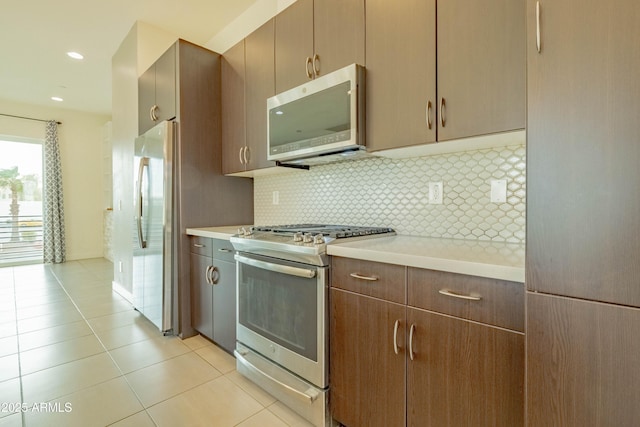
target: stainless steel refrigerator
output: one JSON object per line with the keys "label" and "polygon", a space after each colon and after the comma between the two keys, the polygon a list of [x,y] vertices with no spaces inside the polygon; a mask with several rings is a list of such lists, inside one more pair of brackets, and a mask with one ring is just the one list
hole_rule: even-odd
{"label": "stainless steel refrigerator", "polygon": [[135,141],[134,168],[134,203],[133,270],[133,303],[135,308],[159,328],[161,332],[169,333],[172,329],[173,297],[173,271],[176,261],[176,251],[173,234],[174,228],[174,149],[176,137],[176,123],[172,121],[163,121],[139,137]]}

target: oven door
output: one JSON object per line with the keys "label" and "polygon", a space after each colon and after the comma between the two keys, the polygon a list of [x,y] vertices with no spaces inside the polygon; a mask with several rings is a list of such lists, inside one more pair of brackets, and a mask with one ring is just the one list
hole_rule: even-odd
{"label": "oven door", "polygon": [[321,267],[241,252],[234,256],[237,262],[237,339],[240,343],[299,376],[322,390],[328,386],[326,321],[328,305],[327,267]]}

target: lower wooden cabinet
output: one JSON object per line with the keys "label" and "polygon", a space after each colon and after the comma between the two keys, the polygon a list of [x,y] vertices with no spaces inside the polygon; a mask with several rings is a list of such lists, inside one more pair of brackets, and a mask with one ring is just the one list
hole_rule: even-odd
{"label": "lower wooden cabinet", "polygon": [[[524,311],[524,287],[522,283],[507,282],[405,267],[392,281],[377,273],[386,271],[382,264],[343,259],[337,259],[336,268],[332,269],[330,336],[330,404],[332,417],[347,427],[372,426],[509,426],[524,426],[525,335],[522,331]],[[352,284],[354,277],[368,277],[367,295],[356,292],[359,287]],[[393,302],[369,295],[409,295],[404,303]],[[496,320],[514,325],[518,330],[478,322],[476,318]],[[457,298],[467,291],[480,300]],[[512,312],[506,317],[498,316],[501,307]],[[457,296],[442,295],[442,288]],[[416,286],[425,288],[416,293]]]}
{"label": "lower wooden cabinet", "polygon": [[236,267],[233,261],[233,249],[229,241],[198,237],[192,237],[190,261],[191,265],[191,297],[192,327],[204,336],[212,340],[221,347],[230,352],[234,351],[236,338]]}
{"label": "lower wooden cabinet", "polygon": [[561,426],[640,426],[640,339],[637,334],[640,329],[640,309],[590,301],[535,293],[527,293],[527,424],[532,427]]}
{"label": "lower wooden cabinet", "polygon": [[519,333],[413,308],[408,308],[408,322],[411,338],[408,350],[407,375],[407,426],[498,426],[511,427],[524,425],[524,335]]}
{"label": "lower wooden cabinet", "polygon": [[[333,288],[330,295],[331,305],[330,336],[331,355],[330,360],[330,403],[332,416],[346,426],[405,426],[405,362],[404,339],[406,306]],[[394,324],[398,320],[398,355],[394,350]]]}
{"label": "lower wooden cabinet", "polygon": [[212,260],[211,256],[200,255],[192,252],[190,256],[191,288],[191,309],[192,327],[202,335],[207,337],[213,340],[213,309],[212,305],[213,297],[213,287],[209,284],[207,276],[208,272],[212,265]]}

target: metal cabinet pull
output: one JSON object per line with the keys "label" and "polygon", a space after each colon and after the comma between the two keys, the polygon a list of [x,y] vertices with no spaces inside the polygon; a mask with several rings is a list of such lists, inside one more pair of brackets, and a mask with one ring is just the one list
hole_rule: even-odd
{"label": "metal cabinet pull", "polygon": [[445,108],[445,99],[446,98],[442,97],[440,103],[440,109],[439,107],[440,115],[440,122],[442,127],[444,128],[445,126],[444,110]]}
{"label": "metal cabinet pull", "polygon": [[307,57],[306,59],[305,68],[306,74],[309,79],[313,79],[313,68],[312,59],[311,57]]}
{"label": "metal cabinet pull", "polygon": [[540,3],[538,0],[536,3],[536,44],[537,52],[541,54],[541,42],[540,21]]}
{"label": "metal cabinet pull", "polygon": [[320,61],[319,56],[318,54],[314,54],[312,61],[313,68],[313,72],[315,77],[318,77],[320,73]]}
{"label": "metal cabinet pull", "polygon": [[350,276],[357,279],[369,281],[378,281],[379,279],[378,277],[374,276],[364,276],[358,273],[351,273]]}
{"label": "metal cabinet pull", "polygon": [[399,353],[397,342],[397,335],[398,329],[400,322],[400,320],[396,320],[394,324],[394,325],[393,346],[395,355],[396,354],[397,356]]}
{"label": "metal cabinet pull", "polygon": [[210,280],[210,270],[214,267],[210,265],[208,265],[206,269],[205,276],[206,283],[211,285],[212,284]]}
{"label": "metal cabinet pull", "polygon": [[433,129],[432,128],[431,113],[432,115],[432,105],[431,101],[428,101],[426,111],[426,120],[428,127],[429,130]]}
{"label": "metal cabinet pull", "polygon": [[192,245],[197,248],[204,248],[205,246],[206,245],[195,243]]}
{"label": "metal cabinet pull", "polygon": [[245,147],[241,147],[239,150],[239,160],[241,164],[244,164],[243,159],[243,151]]}
{"label": "metal cabinet pull", "polygon": [[409,342],[409,354],[410,358],[413,362],[414,359],[413,346],[413,337],[415,329],[415,324],[412,324],[410,327]]}
{"label": "metal cabinet pull", "polygon": [[243,153],[244,162],[245,166],[246,164],[247,166],[250,159],[249,152],[250,152],[250,148],[247,146],[245,146],[244,149],[244,155]]}
{"label": "metal cabinet pull", "polygon": [[475,301],[479,301],[483,298],[479,295],[471,295],[461,294],[457,292],[446,289],[440,289],[438,292],[443,295],[444,295],[456,298]]}
{"label": "metal cabinet pull", "polygon": [[151,120],[155,122],[156,121],[158,120],[158,116],[155,113],[158,108],[158,106],[157,105],[153,105],[150,110],[150,116]]}
{"label": "metal cabinet pull", "polygon": [[217,285],[220,277],[219,271],[216,266],[212,266],[210,270],[209,277],[211,286],[212,285]]}
{"label": "metal cabinet pull", "polygon": [[219,248],[218,251],[220,252],[229,253],[233,252],[233,250],[225,248]]}

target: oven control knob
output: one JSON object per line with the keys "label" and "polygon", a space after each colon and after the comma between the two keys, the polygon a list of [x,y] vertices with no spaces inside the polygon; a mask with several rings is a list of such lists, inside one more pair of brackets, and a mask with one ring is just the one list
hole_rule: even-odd
{"label": "oven control knob", "polygon": [[321,233],[314,235],[313,242],[315,244],[321,244],[325,243],[323,235]]}
{"label": "oven control knob", "polygon": [[313,238],[311,234],[309,233],[305,233],[303,236],[303,242],[306,243],[311,243],[313,242]]}
{"label": "oven control knob", "polygon": [[296,242],[302,242],[303,240],[303,236],[301,232],[295,232],[293,236],[293,241]]}

